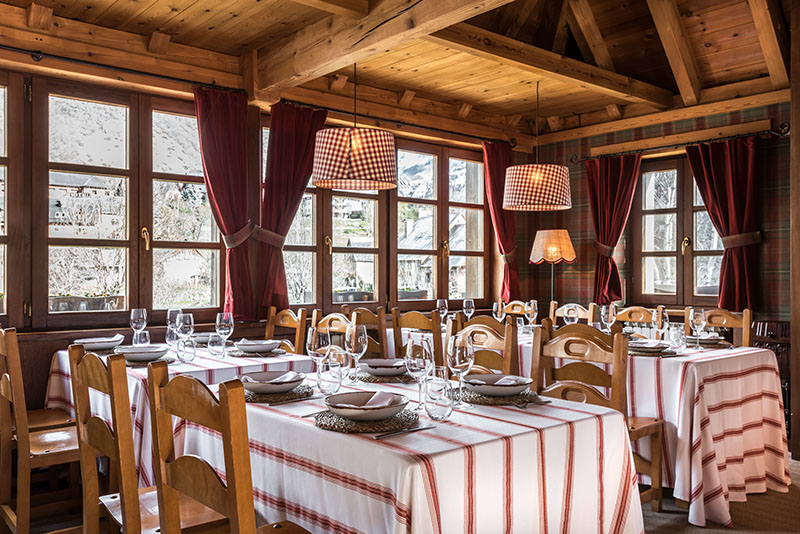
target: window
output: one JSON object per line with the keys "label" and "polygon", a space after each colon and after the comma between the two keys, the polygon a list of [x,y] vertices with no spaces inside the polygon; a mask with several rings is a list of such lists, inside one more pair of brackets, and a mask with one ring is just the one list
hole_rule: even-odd
{"label": "window", "polygon": [[641,177],[632,212],[634,247],[634,298],[637,303],[684,305],[713,305],[716,301],[723,248],[721,240],[711,222],[698,191],[686,158],[643,162]]}

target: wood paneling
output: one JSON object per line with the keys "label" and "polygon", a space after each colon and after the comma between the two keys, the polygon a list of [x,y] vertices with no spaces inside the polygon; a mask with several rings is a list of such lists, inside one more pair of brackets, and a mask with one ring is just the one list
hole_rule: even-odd
{"label": "wood paneling", "polygon": [[[791,434],[790,449],[794,458],[800,457],[800,341],[800,291],[800,136],[793,134],[790,138],[790,176],[791,216],[790,229],[791,251],[791,337],[792,341],[791,346],[790,370],[791,376]],[[791,122],[796,125],[800,124],[800,9],[796,4],[792,10],[791,27]]]}

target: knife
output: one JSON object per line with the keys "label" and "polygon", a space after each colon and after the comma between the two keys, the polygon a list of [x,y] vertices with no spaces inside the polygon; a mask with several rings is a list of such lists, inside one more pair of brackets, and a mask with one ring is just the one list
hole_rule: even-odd
{"label": "knife", "polygon": [[322,398],[322,395],[315,395],[311,396],[297,399],[292,399],[274,402],[268,403],[266,405],[271,407],[290,403],[310,400]]}
{"label": "knife", "polygon": [[373,436],[373,440],[380,440],[384,439],[398,435],[419,431],[435,428],[435,425],[430,425],[426,426],[423,426],[407,429],[379,434]]}

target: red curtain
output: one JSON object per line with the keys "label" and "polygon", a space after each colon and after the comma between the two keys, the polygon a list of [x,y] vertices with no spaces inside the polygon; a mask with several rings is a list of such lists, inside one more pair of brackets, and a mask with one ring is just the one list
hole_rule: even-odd
{"label": "red curtain", "polygon": [[596,261],[593,302],[602,305],[621,299],[623,295],[618,268],[613,256],[613,248],[617,245],[629,216],[641,165],[641,154],[633,154],[590,160],[586,162],[590,199],[598,253]]}
{"label": "red curtain", "polygon": [[515,238],[515,221],[514,212],[503,210],[503,200],[506,169],[513,164],[513,157],[512,150],[509,144],[504,142],[489,142],[483,141],[483,147],[485,174],[485,188],[492,222],[495,234],[504,263],[501,297],[506,302],[519,299],[521,295],[520,284],[516,259]]}
{"label": "red curtain", "polygon": [[687,156],[698,188],[712,223],[722,238],[725,249],[722,258],[718,306],[731,311],[741,311],[745,308],[751,308],[755,302],[755,285],[758,278],[758,249],[755,245],[761,240],[757,228],[757,202],[754,170],[756,137],[748,137],[686,147]]}
{"label": "red curtain", "polygon": [[262,303],[264,307],[275,306],[279,309],[289,307],[288,294],[282,250],[283,241],[289,230],[311,175],[316,134],[323,126],[327,116],[327,112],[280,101],[271,107],[270,132],[265,178],[262,187],[262,201],[260,219],[261,228],[254,236],[262,242],[260,264],[265,276],[265,287]]}
{"label": "red curtain", "polygon": [[[247,214],[246,118],[247,108],[247,94],[199,87],[194,87],[194,93],[204,176],[209,202],[217,224],[226,242],[226,270],[224,310],[232,312],[237,319],[252,319],[254,310],[250,268],[249,246],[247,241],[250,225]],[[244,239],[236,238],[236,234],[245,235]]]}

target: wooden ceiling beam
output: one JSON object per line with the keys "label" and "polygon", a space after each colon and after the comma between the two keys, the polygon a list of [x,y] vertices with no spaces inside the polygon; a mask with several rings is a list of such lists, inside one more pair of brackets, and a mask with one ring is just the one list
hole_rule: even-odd
{"label": "wooden ceiling beam", "polygon": [[684,105],[689,106],[697,104],[699,100],[702,83],[694,55],[690,47],[689,41],[682,23],[676,0],[646,0],[661,42],[680,92]]}
{"label": "wooden ceiling beam", "polygon": [[45,30],[49,30],[52,22],[53,8],[43,6],[34,2],[31,2],[26,9],[27,25],[30,28]]}
{"label": "wooden ceiling beam", "polygon": [[349,76],[339,74],[335,74],[332,79],[330,83],[330,90],[334,92],[341,92],[345,86]]}
{"label": "wooden ceiling beam", "polygon": [[149,52],[156,54],[165,54],[168,49],[170,41],[170,35],[162,33],[163,32],[153,31],[150,36],[147,47]]}
{"label": "wooden ceiling beam", "polygon": [[414,98],[416,94],[415,91],[405,90],[400,97],[398,102],[401,107],[409,107]]}
{"label": "wooden ceiling beam", "polygon": [[538,75],[556,79],[593,91],[631,102],[645,103],[660,109],[671,107],[673,99],[670,91],[597,67],[565,57],[543,49],[535,47],[477,27],[462,23],[437,31],[424,39],[451,47],[476,56],[488,59]]}
{"label": "wooden ceiling beam", "polygon": [[789,53],[790,41],[786,23],[784,18],[781,4],[779,0],[748,0],[761,47],[774,89],[787,87],[789,83]]}
{"label": "wooden ceiling beam", "polygon": [[383,0],[365,17],[355,20],[333,15],[306,27],[277,45],[262,49],[259,64],[260,87],[265,90],[278,90],[300,85],[306,81],[324,76],[403,43],[423,36],[506,4],[512,0],[420,0],[411,4],[406,0]]}
{"label": "wooden ceiling beam", "polygon": [[502,34],[510,38],[516,38],[519,32],[523,26],[531,16],[542,0],[518,0],[510,5],[505,7],[498,18],[497,29],[498,33]]}
{"label": "wooden ceiling beam", "polygon": [[321,10],[335,15],[339,15],[355,19],[361,18],[365,16],[369,13],[369,0],[291,0],[295,3]]}
{"label": "wooden ceiling beam", "polygon": [[472,105],[467,103],[462,103],[459,107],[457,114],[459,118],[463,119],[467,118],[467,117],[472,109]]}
{"label": "wooden ceiling beam", "polygon": [[555,53],[562,55],[564,54],[569,36],[569,24],[567,19],[567,15],[570,11],[569,7],[568,0],[561,0],[561,6],[556,24],[555,32],[552,45],[550,49]]}

